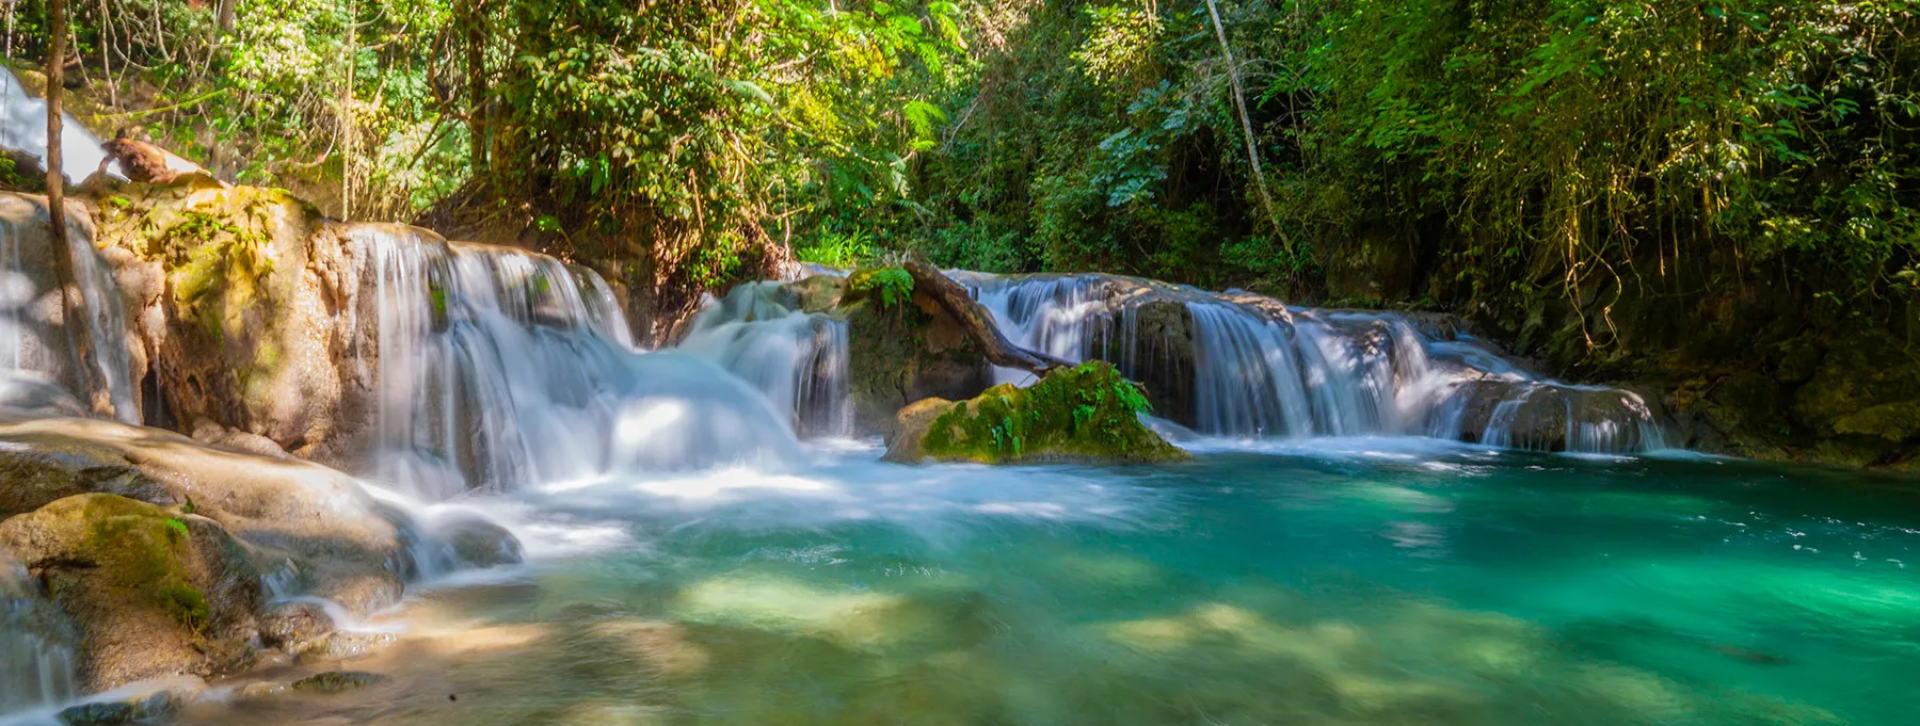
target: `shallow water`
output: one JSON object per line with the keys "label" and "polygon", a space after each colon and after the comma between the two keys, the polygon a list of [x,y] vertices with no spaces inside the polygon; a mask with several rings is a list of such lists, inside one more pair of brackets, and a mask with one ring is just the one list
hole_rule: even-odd
{"label": "shallow water", "polygon": [[1908,724],[1919,709],[1920,617],[1920,506],[1893,481],[1712,459],[1588,459],[1502,452],[1415,439],[1351,439],[1262,447],[1202,442],[1196,463],[1155,469],[891,467],[864,445],[815,450],[815,465],[772,476],[738,470],[661,480],[562,483],[486,505],[526,535],[535,563],[422,592],[397,619],[408,633],[394,649],[367,661],[302,666],[378,670],[393,680],[340,697],[279,696],[190,711],[187,723],[537,724]]}

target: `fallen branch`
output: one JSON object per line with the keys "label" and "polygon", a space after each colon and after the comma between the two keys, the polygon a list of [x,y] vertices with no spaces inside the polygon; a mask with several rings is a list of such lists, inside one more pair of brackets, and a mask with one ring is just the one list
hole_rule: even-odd
{"label": "fallen branch", "polygon": [[958,322],[970,339],[982,347],[989,361],[996,366],[1020,369],[1042,376],[1054,368],[1071,367],[1074,363],[1035,351],[1031,351],[1014,344],[995,326],[990,312],[974,300],[968,289],[953,280],[924,259],[915,258],[904,262],[902,266],[913,278],[915,292],[924,294],[938,304]]}

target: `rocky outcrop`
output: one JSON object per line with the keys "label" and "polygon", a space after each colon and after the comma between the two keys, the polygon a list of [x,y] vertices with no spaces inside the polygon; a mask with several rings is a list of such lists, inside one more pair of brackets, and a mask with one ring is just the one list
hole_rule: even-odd
{"label": "rocky outcrop", "polygon": [[97,202],[101,246],[117,266],[121,286],[132,299],[143,347],[156,363],[149,387],[163,394],[165,419],[148,423],[187,429],[204,421],[234,433],[262,437],[292,454],[333,463],[348,463],[370,421],[372,387],[368,364],[360,357],[372,335],[361,299],[368,253],[350,244],[337,226],[325,223],[317,209],[283,191],[221,185],[191,174],[168,186],[130,183],[102,190]]}
{"label": "rocky outcrop", "polygon": [[62,499],[0,524],[0,542],[38,578],[77,627],[82,641],[78,676],[88,690],[104,690],[135,681],[180,674],[207,676],[240,668],[250,664],[250,642],[257,632],[254,617],[264,597],[261,576],[246,548],[211,519],[108,494],[85,494]]}
{"label": "rocky outcrop", "polygon": [[405,516],[376,502],[352,478],[316,464],[211,448],[179,435],[153,429],[85,419],[46,419],[0,423],[0,469],[21,485],[1,488],[0,514],[19,515],[77,494],[109,493],[163,506],[191,506],[193,513],[211,519],[246,544],[249,556],[284,594],[311,594],[332,599],[360,613],[397,601],[405,577],[414,567],[403,527]]}
{"label": "rocky outcrop", "polygon": [[1779,345],[1772,373],[1755,370],[1713,370],[1681,383],[1675,396],[1682,411],[1689,415],[1696,447],[1767,459],[1807,461],[1826,465],[1912,467],[1920,462],[1920,354],[1882,329],[1866,329],[1839,336],[1808,334]]}
{"label": "rocky outcrop", "polygon": [[899,271],[906,283],[876,278],[880,271],[866,270],[851,276],[835,313],[847,319],[851,354],[849,374],[856,429],[867,433],[892,431],[896,414],[912,402],[927,398],[968,399],[991,385],[991,367],[982,349],[969,338],[964,327],[931,297],[912,289],[911,278]]}
{"label": "rocky outcrop", "polygon": [[1534,451],[1633,451],[1662,448],[1671,442],[1653,439],[1662,434],[1666,417],[1640,393],[1617,388],[1572,386],[1543,382],[1491,378],[1465,383],[1452,393],[1460,408],[1448,431],[1434,431],[1460,440]]}
{"label": "rocky outcrop", "polygon": [[1095,362],[1069,368],[1056,368],[1030,388],[999,385],[968,401],[954,402],[936,399],[921,401],[901,411],[885,457],[888,462],[915,463],[926,461],[1020,464],[1064,462],[1105,463],[1155,463],[1186,460],[1191,457],[1142,424],[1140,415],[1151,410],[1142,392],[1107,363]]}

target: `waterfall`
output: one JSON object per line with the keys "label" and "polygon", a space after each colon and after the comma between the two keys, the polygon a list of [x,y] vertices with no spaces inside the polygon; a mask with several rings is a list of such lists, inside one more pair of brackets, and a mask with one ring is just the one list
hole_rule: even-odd
{"label": "waterfall", "polygon": [[[47,148],[47,106],[44,100],[29,96],[13,70],[0,67],[0,147],[19,149],[38,159],[45,160]],[[108,157],[100,142],[70,114],[66,112],[63,117],[61,144],[64,171],[67,177],[77,182],[85,179]],[[109,167],[109,173],[118,174],[117,162]]]}
{"label": "waterfall", "polygon": [[734,376],[689,355],[634,351],[626,320],[599,275],[549,257],[509,248],[448,243],[421,229],[356,224],[348,233],[370,262],[378,329],[377,412],[374,476],[426,501],[442,500],[474,488],[514,489],[540,483],[588,480],[613,475],[703,467],[740,462],[778,466],[798,456],[790,428],[765,397]]}
{"label": "waterfall", "polygon": [[[1120,276],[1096,275],[998,276],[955,271],[1013,342],[1069,360],[1105,359],[1131,378],[1189,389],[1174,409],[1158,413],[1208,435],[1238,437],[1417,435],[1479,442],[1503,447],[1586,452],[1630,452],[1664,448],[1670,443],[1658,416],[1639,394],[1613,388],[1565,385],[1525,371],[1482,342],[1452,330],[1426,329],[1407,316],[1388,312],[1325,311],[1287,306],[1272,299],[1237,291],[1219,293]],[[1184,380],[1169,380],[1169,360],[1190,360],[1191,372]],[[1155,332],[1142,333],[1142,317],[1150,306],[1160,306]],[[1032,376],[1019,371],[999,371],[999,381],[1027,382]]]}
{"label": "waterfall", "polygon": [[[17,195],[0,195],[0,405],[57,411],[71,415],[84,415],[97,395],[111,404],[116,418],[131,425],[141,423],[141,412],[135,401],[127,342],[129,334],[124,303],[111,269],[92,242],[90,230],[70,214],[66,250],[55,250],[45,205]],[[64,255],[80,293],[86,339],[71,336],[58,277],[54,276],[55,255]]]}
{"label": "waterfall", "polygon": [[39,597],[29,576],[19,564],[0,556],[0,717],[24,711],[50,710],[76,695],[74,672],[74,644],[77,640],[65,617],[50,603]]}
{"label": "waterfall", "polygon": [[847,322],[822,314],[810,314],[788,308],[779,283],[761,282],[738,286],[722,300],[711,301],[696,319],[690,333],[677,349],[714,362],[760,390],[779,410],[790,411],[796,431],[807,436],[850,436],[853,432],[853,408],[848,377],[849,358]]}

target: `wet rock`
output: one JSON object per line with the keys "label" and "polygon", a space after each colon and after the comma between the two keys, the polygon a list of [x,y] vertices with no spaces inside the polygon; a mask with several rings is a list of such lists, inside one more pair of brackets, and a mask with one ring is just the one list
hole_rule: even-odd
{"label": "wet rock", "polygon": [[407,552],[397,524],[405,515],[380,508],[351,477],[315,464],[211,448],[176,434],[96,420],[60,419],[0,422],[0,470],[29,485],[0,487],[0,504],[7,512],[24,511],[79,492],[106,492],[167,506],[193,505],[193,512],[207,517],[250,546],[264,567],[270,560],[285,564],[268,569],[284,573],[283,592],[314,595],[335,601],[357,614],[398,601]]}
{"label": "wet rock", "polygon": [[105,690],[136,681],[181,674],[208,676],[248,666],[261,589],[259,577],[242,546],[215,522],[204,517],[171,513],[156,506],[113,495],[89,494],[66,498],[0,524],[0,547],[6,548],[47,585],[54,600],[78,628],[82,641],[78,677],[87,690]]}
{"label": "wet rock", "polygon": [[788,283],[783,286],[793,300],[793,308],[809,313],[827,312],[839,305],[845,289],[846,278],[833,275],[815,275],[794,282]]}
{"label": "wet rock", "polygon": [[292,650],[303,644],[326,636],[334,632],[336,625],[323,606],[313,602],[296,601],[280,603],[269,608],[259,619],[259,632],[262,642],[269,647]]}
{"label": "wet rock", "polygon": [[1452,435],[1462,440],[1504,447],[1540,451],[1621,452],[1668,445],[1665,441],[1649,440],[1660,435],[1664,416],[1640,394],[1623,389],[1599,387],[1576,387],[1543,382],[1489,379],[1465,383],[1452,394],[1459,409],[1451,431],[1434,430],[1429,433]]}
{"label": "wet rock", "polygon": [[102,701],[81,704],[63,709],[57,715],[58,720],[67,726],[112,726],[148,722],[162,722],[172,719],[186,699],[185,695],[169,691],[161,691],[126,700]]}
{"label": "wet rock", "polygon": [[432,530],[432,538],[447,545],[458,565],[479,568],[518,564],[525,560],[524,548],[516,537],[504,527],[474,515],[456,517],[437,523]]}
{"label": "wet rock", "polygon": [[876,287],[858,291],[851,283],[836,312],[847,320],[851,355],[849,375],[856,431],[867,433],[884,433],[893,430],[897,413],[911,403],[926,398],[969,399],[991,385],[991,368],[982,352],[969,340],[961,324],[927,296],[901,291],[891,300]]}
{"label": "wet rock", "polygon": [[367,657],[396,642],[397,638],[394,634],[362,631],[337,631],[309,643],[298,652],[298,662],[311,663],[360,659]]}
{"label": "wet rock", "polygon": [[333,671],[315,675],[293,682],[290,686],[291,690],[315,693],[332,694],[360,688],[376,684],[385,680],[385,676],[369,672],[349,671]]}
{"label": "wet rock", "polygon": [[884,460],[916,464],[924,460],[1011,464],[1056,462],[1147,463],[1185,460],[1191,457],[1142,424],[1138,415],[1151,409],[1139,389],[1118,374],[1110,363],[1096,362],[1054,370],[1029,389],[1000,385],[967,402],[926,401],[902,411]]}

